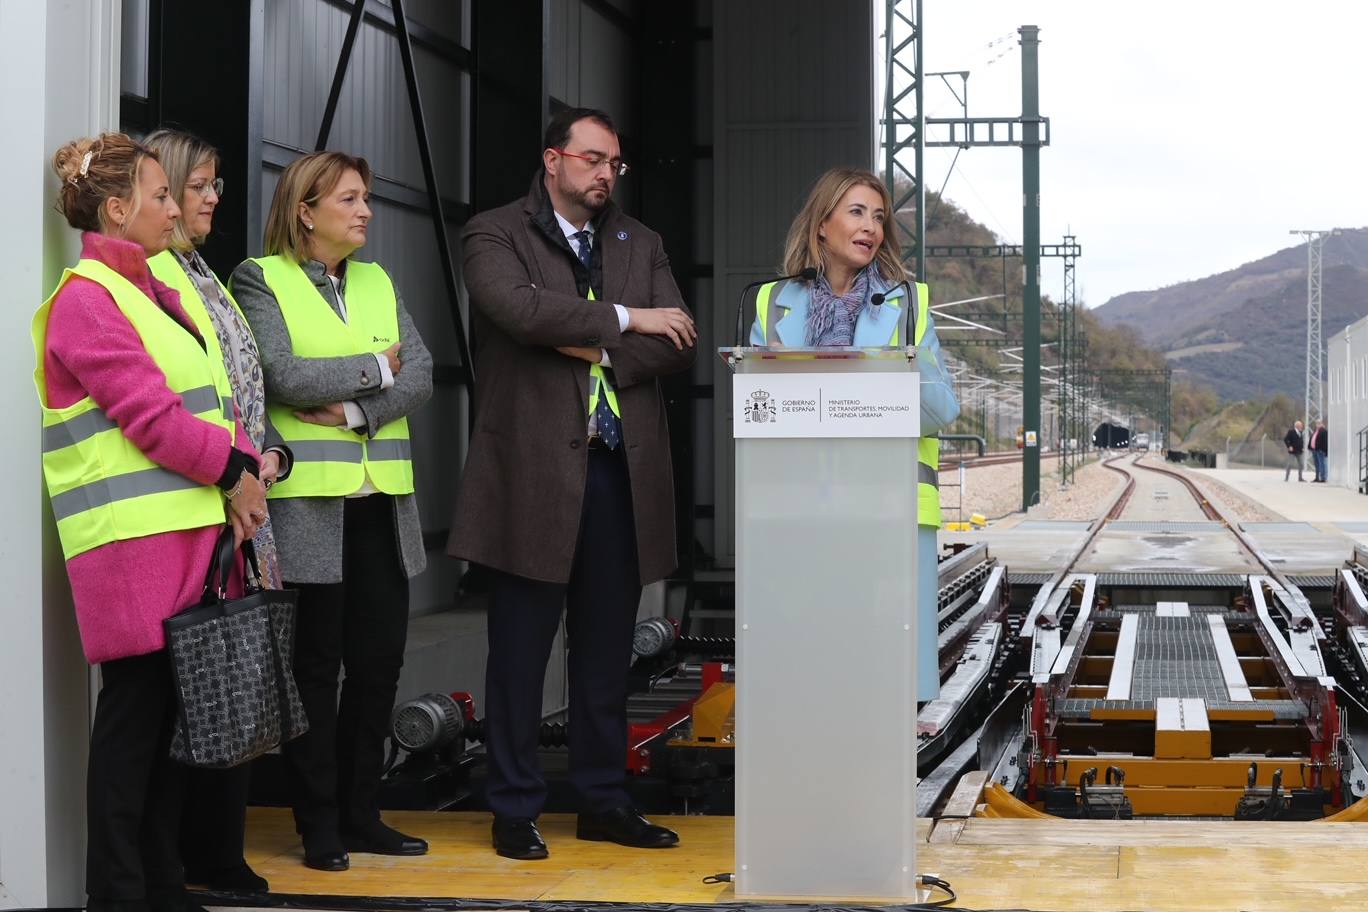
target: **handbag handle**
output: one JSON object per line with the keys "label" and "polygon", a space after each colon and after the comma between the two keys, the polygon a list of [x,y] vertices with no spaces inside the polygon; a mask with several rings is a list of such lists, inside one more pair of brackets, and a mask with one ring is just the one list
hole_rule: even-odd
{"label": "handbag handle", "polygon": [[[220,601],[227,598],[227,581],[232,570],[234,549],[234,531],[231,525],[225,525],[216,542],[204,585],[204,600],[209,601],[215,598]],[[245,567],[250,579],[254,580],[256,589],[263,588],[259,566],[251,538],[246,538],[242,543]]]}
{"label": "handbag handle", "polygon": [[227,581],[232,567],[234,547],[234,534],[232,526],[225,524],[218,537],[211,558],[204,586],[204,597],[207,602],[216,596],[219,601],[226,598]]}
{"label": "handbag handle", "polygon": [[253,540],[250,536],[242,542],[241,548],[244,558],[245,578],[244,582],[248,591],[265,589],[260,571]]}

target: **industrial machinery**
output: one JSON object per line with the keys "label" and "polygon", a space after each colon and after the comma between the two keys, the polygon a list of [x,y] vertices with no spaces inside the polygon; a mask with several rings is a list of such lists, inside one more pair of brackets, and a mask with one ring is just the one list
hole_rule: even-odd
{"label": "industrial machinery", "polygon": [[[1109,819],[1155,816],[1243,819],[1310,820],[1332,815],[1368,796],[1368,709],[1368,549],[1358,548],[1334,577],[1295,581],[1195,489],[1189,490],[1207,518],[1203,523],[1128,523],[1121,520],[1133,493],[1135,470],[1168,471],[1139,459],[1128,467],[1117,456],[1109,465],[1128,478],[1105,517],[1095,522],[1049,574],[1014,572],[983,543],[946,547],[937,566],[940,694],[918,709],[919,814],[932,815],[966,771],[988,773],[991,814]],[[648,812],[730,814],[733,807],[735,728],[735,645],[733,637],[692,635],[687,617],[643,620],[635,630],[626,767],[634,800]],[[477,801],[482,723],[468,694],[431,694],[396,709],[393,742],[405,755],[387,778],[387,805],[410,807],[466,807]],[[1197,528],[1241,559],[1246,573],[1151,572],[1143,568],[1099,571],[1086,565],[1109,539],[1124,565],[1126,535],[1161,552],[1182,542],[1182,528]],[[840,719],[812,719],[813,750],[840,749]],[[550,767],[569,740],[566,724],[548,720],[540,734]],[[821,687],[821,668],[812,669],[813,687]]]}

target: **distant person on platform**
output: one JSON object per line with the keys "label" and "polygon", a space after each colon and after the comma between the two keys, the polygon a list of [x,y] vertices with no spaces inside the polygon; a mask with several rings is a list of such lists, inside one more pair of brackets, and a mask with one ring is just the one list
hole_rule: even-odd
{"label": "distant person on platform", "polygon": [[1283,441],[1287,449],[1288,455],[1285,471],[1285,482],[1290,480],[1290,472],[1295,466],[1299,482],[1304,481],[1303,472],[1303,459],[1304,443],[1303,439],[1304,425],[1302,421],[1297,420],[1285,436]]}
{"label": "distant person on platform", "polygon": [[[937,531],[941,524],[938,482],[939,441],[934,435],[956,419],[960,409],[943,361],[930,310],[928,285],[911,281],[901,259],[891,199],[880,178],[862,169],[834,168],[819,177],[787,235],[781,272],[791,276],[815,269],[815,279],[789,278],[758,287],[749,344],[770,347],[879,347],[904,345],[902,334],[908,316],[921,374],[921,437],[918,455],[918,565],[930,571],[918,573],[918,641],[933,650],[937,639]],[[919,661],[918,699],[936,698],[939,688],[938,661]]]}
{"label": "distant person on platform", "polygon": [[1327,479],[1328,455],[1328,434],[1323,419],[1317,419],[1308,447],[1311,452],[1314,465],[1315,475],[1313,482],[1325,483]]}
{"label": "distant person on platform", "polygon": [[493,812],[493,843],[498,855],[519,859],[544,859],[549,851],[535,824],[548,794],[537,756],[545,670],[564,611],[569,649],[569,777],[580,803],[576,837],[642,848],[673,847],[679,837],[637,814],[625,789],[626,703],[633,634],[643,585],[663,578],[677,566],[670,440],[658,377],[688,370],[695,360],[697,331],[673,278],[660,236],[619,209],[610,199],[617,180],[628,171],[611,118],[601,111],[574,107],[555,114],[547,127],[538,168],[526,197],[471,218],[463,232],[464,277],[473,309],[477,390],[468,459],[463,474],[448,553],[491,569],[486,696],[487,803]]}

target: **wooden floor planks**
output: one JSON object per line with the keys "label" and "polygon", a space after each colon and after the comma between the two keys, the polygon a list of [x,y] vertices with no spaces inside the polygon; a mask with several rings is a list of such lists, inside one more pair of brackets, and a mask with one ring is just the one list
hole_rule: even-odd
{"label": "wooden floor planks", "polygon": [[[919,821],[918,869],[952,882],[965,908],[1110,912],[1220,910],[1235,912],[1335,912],[1368,909],[1368,824],[1240,823],[1165,821],[1044,821],[977,818],[953,823],[943,836],[960,829],[954,841],[934,841],[928,821]],[[517,862],[495,856],[489,843],[489,817],[485,814],[400,812],[385,814],[388,823],[429,840],[433,852],[417,859],[353,854],[351,871],[329,874],[306,869],[289,814],[279,809],[253,808],[249,818],[249,862],[282,894],[655,903],[734,903],[731,885],[702,883],[704,876],[732,870],[733,818],[720,817],[660,818],[681,833],[682,846],[668,850],[635,850],[574,839],[574,817],[548,814],[539,821],[552,855],[540,862]]]}

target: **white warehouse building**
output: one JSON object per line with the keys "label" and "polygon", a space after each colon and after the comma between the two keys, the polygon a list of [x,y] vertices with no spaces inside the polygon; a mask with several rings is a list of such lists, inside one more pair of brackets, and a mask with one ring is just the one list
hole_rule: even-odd
{"label": "white warehouse building", "polygon": [[1348,326],[1328,339],[1328,369],[1325,417],[1330,436],[1328,470],[1330,483],[1368,495],[1368,316]]}

